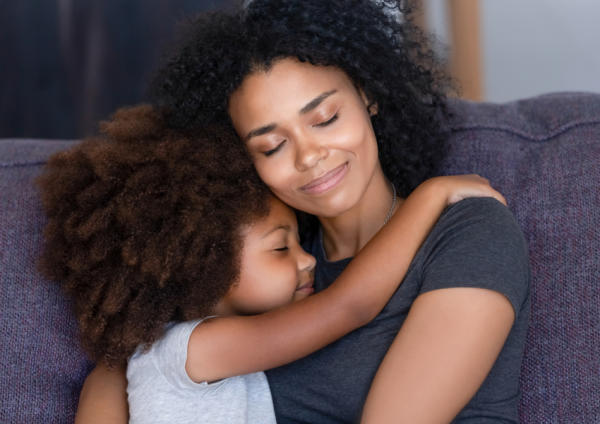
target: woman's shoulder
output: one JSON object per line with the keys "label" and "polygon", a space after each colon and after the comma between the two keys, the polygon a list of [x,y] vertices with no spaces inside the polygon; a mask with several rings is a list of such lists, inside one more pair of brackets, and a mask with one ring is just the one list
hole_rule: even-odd
{"label": "woman's shoulder", "polygon": [[528,252],[524,236],[516,219],[510,210],[504,205],[492,197],[474,197],[465,199],[450,206],[443,212],[424,245],[428,245],[433,249],[446,249],[455,250],[462,247],[464,253],[472,253],[490,251],[501,257],[513,256],[526,258]]}
{"label": "woman's shoulder", "polygon": [[518,225],[512,213],[508,207],[491,197],[471,197],[462,200],[447,207],[442,216],[451,222],[455,220],[472,219],[477,219],[483,222],[496,223],[499,225],[508,226]]}
{"label": "woman's shoulder", "polygon": [[432,231],[432,234],[440,235],[461,235],[474,242],[498,241],[508,240],[525,248],[525,240],[521,229],[515,217],[508,207],[491,197],[471,197],[463,200],[447,207],[440,217],[437,224]]}
{"label": "woman's shoulder", "polygon": [[515,218],[508,208],[493,198],[468,198],[450,206],[442,215],[423,246],[421,260],[423,280],[423,290],[459,286],[488,288],[501,292],[508,297],[515,309],[519,310],[528,296],[530,279],[528,249],[522,232]]}

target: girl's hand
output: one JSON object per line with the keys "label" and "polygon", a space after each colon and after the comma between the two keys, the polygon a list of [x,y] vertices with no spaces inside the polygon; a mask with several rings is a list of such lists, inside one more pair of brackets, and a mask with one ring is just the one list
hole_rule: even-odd
{"label": "girl's hand", "polygon": [[504,196],[493,188],[487,179],[475,174],[467,175],[445,176],[432,178],[424,183],[430,184],[442,190],[448,205],[453,204],[469,197],[492,197],[505,205],[507,204]]}

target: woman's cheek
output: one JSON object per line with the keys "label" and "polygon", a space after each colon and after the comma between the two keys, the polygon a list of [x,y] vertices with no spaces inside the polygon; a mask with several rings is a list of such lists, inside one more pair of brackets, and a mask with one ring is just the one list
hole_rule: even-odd
{"label": "woman's cheek", "polygon": [[280,157],[264,157],[266,158],[255,162],[255,167],[262,181],[274,192],[282,193],[287,188],[291,188],[290,175],[290,170],[293,169],[293,163],[290,163],[282,152],[275,153]]}

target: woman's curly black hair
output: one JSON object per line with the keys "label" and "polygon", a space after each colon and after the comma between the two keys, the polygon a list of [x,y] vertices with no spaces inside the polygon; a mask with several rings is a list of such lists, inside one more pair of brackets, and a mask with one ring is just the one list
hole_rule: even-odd
{"label": "woman's curly black hair", "polygon": [[83,345],[93,359],[112,366],[123,364],[139,345],[148,346],[160,336],[166,323],[207,316],[239,276],[242,226],[268,213],[268,190],[257,176],[243,146],[232,141],[236,136],[230,128],[213,126],[195,132],[193,136],[168,128],[162,116],[153,107],[142,105],[117,111],[110,120],[101,124],[101,135],[87,140],[68,150],[52,156],[38,182],[48,220],[45,230],[45,244],[40,263],[41,270],[50,278],[59,282],[73,302],[81,333]]}
{"label": "woman's curly black hair", "polygon": [[427,37],[411,20],[413,9],[408,1],[372,0],[254,0],[236,13],[216,13],[201,16],[188,24],[175,51],[156,76],[153,90],[157,104],[162,107],[174,126],[185,128],[199,127],[213,120],[228,122],[227,107],[229,97],[240,85],[247,75],[258,70],[268,70],[277,59],[290,57],[319,66],[336,66],[344,71],[378,110],[372,120],[378,144],[380,159],[384,173],[395,185],[401,195],[406,196],[423,180],[433,174],[445,151],[441,125],[448,113],[445,106],[446,93],[451,84],[443,68],[434,55]]}

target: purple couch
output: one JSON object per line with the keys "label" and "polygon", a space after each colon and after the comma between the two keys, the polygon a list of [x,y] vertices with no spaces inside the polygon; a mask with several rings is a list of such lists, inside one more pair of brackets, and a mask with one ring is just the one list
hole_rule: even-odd
{"label": "purple couch", "polygon": [[[521,377],[522,389],[520,416],[523,423],[600,423],[600,95],[579,93],[548,95],[505,104],[491,104],[456,101],[451,105],[455,113],[450,140],[451,151],[444,165],[445,173],[479,173],[489,178],[505,196],[522,227],[529,245],[532,270],[532,313]],[[72,141],[4,139],[0,141],[0,327],[1,340],[0,423],[63,423],[72,421],[81,384],[91,365],[78,346],[76,325],[67,303],[56,286],[42,279],[36,271],[35,264],[42,240],[43,215],[33,181],[50,153],[70,147]]]}

